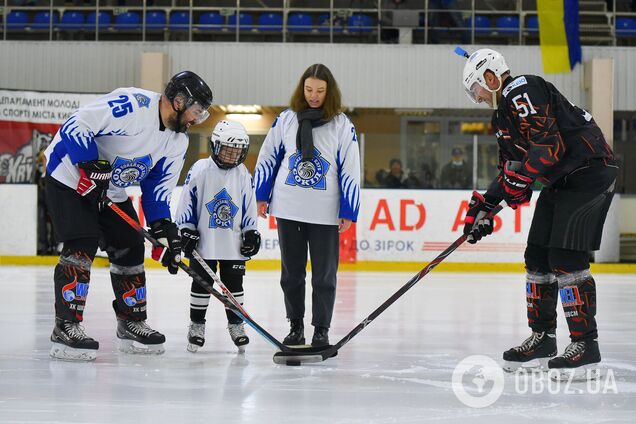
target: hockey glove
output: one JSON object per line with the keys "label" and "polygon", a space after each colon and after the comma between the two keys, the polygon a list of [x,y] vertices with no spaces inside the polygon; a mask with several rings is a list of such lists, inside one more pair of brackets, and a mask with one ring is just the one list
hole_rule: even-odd
{"label": "hockey glove", "polygon": [[507,161],[504,166],[503,175],[504,201],[513,209],[516,209],[520,205],[530,201],[532,194],[531,186],[534,181],[530,178],[515,171],[521,167],[515,162]]}
{"label": "hockey glove", "polygon": [[106,196],[112,173],[112,168],[110,162],[103,160],[92,160],[94,161],[81,162],[77,164],[80,175],[76,191],[80,195],[96,203],[101,211],[102,201]]}
{"label": "hockey glove", "polygon": [[492,234],[494,225],[493,224],[494,218],[486,218],[490,211],[491,212],[495,205],[486,201],[484,197],[479,193],[474,191],[469,204],[469,208],[466,214],[464,221],[465,223],[463,231],[464,235],[468,235],[467,240],[469,243],[474,244],[483,237]]}
{"label": "hockey glove", "polygon": [[200,235],[198,231],[194,229],[186,228],[181,228],[181,242],[183,247],[183,251],[184,255],[188,258],[192,258],[192,253],[196,248],[200,239]]}
{"label": "hockey glove", "polygon": [[248,230],[242,234],[242,244],[240,249],[240,253],[244,256],[251,257],[257,254],[260,248],[261,240],[260,233],[256,230]]}
{"label": "hockey glove", "polygon": [[163,266],[168,268],[168,271],[172,274],[176,274],[178,270],[178,264],[181,259],[181,239],[178,228],[172,221],[164,218],[154,222],[150,225],[150,229],[149,233],[163,245],[161,246],[153,246],[151,255],[154,260],[161,262]]}

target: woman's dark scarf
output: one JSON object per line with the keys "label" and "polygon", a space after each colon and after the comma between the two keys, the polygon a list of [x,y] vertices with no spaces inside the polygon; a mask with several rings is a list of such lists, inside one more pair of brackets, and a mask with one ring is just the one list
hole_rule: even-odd
{"label": "woman's dark scarf", "polygon": [[308,161],[313,159],[314,146],[313,135],[313,128],[320,127],[328,122],[323,120],[324,112],[322,108],[310,108],[297,112],[297,117],[299,125],[297,133],[296,142],[297,150],[301,151],[302,155],[302,161]]}

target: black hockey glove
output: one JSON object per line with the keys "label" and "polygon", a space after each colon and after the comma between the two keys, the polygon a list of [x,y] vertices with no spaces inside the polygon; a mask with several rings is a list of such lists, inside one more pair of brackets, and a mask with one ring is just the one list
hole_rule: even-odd
{"label": "black hockey glove", "polygon": [[160,242],[163,246],[153,246],[152,251],[152,258],[157,261],[161,262],[163,266],[168,268],[168,271],[172,274],[176,274],[178,270],[178,264],[181,259],[181,239],[178,228],[173,222],[168,219],[161,219],[151,223],[149,232],[154,238]]}
{"label": "black hockey glove", "polygon": [[103,160],[92,160],[94,161],[81,162],[77,164],[80,175],[76,191],[80,195],[94,202],[98,205],[100,211],[103,205],[103,201],[106,196],[112,174],[112,168],[110,162]]}
{"label": "black hockey glove", "polygon": [[186,228],[181,228],[181,242],[183,247],[183,251],[184,255],[188,258],[192,258],[192,253],[196,248],[200,239],[200,235],[198,231],[194,229]]}
{"label": "black hockey glove", "polygon": [[531,188],[533,181],[531,178],[517,172],[521,167],[520,162],[515,162],[509,161],[504,165],[503,176],[504,200],[512,209],[516,209],[520,205],[530,201],[532,194]]}
{"label": "black hockey glove", "polygon": [[464,221],[465,223],[463,231],[464,235],[468,235],[467,240],[469,243],[474,244],[483,237],[492,234],[493,230],[493,218],[488,218],[486,217],[496,205],[488,202],[485,199],[480,193],[474,191],[469,204],[469,208],[466,214]]}
{"label": "black hockey glove", "polygon": [[242,244],[240,249],[240,253],[244,256],[251,257],[257,254],[260,248],[261,240],[260,233],[256,230],[248,230],[242,234]]}

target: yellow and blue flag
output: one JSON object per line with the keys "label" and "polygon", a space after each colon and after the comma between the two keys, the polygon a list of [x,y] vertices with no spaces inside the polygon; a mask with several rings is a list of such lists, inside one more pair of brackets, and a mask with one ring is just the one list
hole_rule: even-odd
{"label": "yellow and blue flag", "polygon": [[582,56],[579,34],[579,0],[538,0],[537,5],[539,24],[540,45],[545,73],[557,73],[570,72],[576,64],[581,62]]}

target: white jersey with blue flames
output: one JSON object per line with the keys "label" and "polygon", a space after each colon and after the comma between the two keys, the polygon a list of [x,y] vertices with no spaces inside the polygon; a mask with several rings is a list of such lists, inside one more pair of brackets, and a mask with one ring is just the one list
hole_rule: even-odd
{"label": "white jersey with blue flames", "polygon": [[337,225],[340,217],[356,222],[359,211],[360,185],[360,164],[359,149],[355,129],[352,123],[346,115],[341,113],[324,125],[313,128],[314,156],[311,161],[303,161],[296,145],[298,122],[296,113],[289,109],[284,111],[277,117],[267,135],[259,154],[254,177],[257,200],[270,202],[269,211],[275,217],[309,223],[328,225]]}
{"label": "white jersey with blue flames", "polygon": [[191,168],[186,178],[177,210],[176,222],[180,229],[184,228],[197,229],[200,235],[197,251],[204,259],[229,260],[244,260],[249,259],[240,254],[242,235],[245,231],[257,229],[257,213],[252,179],[247,169],[243,164],[228,170],[219,168],[212,158],[198,160]]}
{"label": "white jersey with blue flames", "polygon": [[170,218],[169,201],[183,165],[188,143],[188,135],[165,128],[160,121],[159,106],[161,94],[132,87],[118,89],[77,110],[62,126],[45,152],[47,163],[47,175],[75,190],[79,180],[78,163],[98,159],[110,161],[113,169],[108,195],[114,202],[122,202],[128,198],[125,188],[139,182],[142,193],[142,206],[148,223],[163,218]]}

